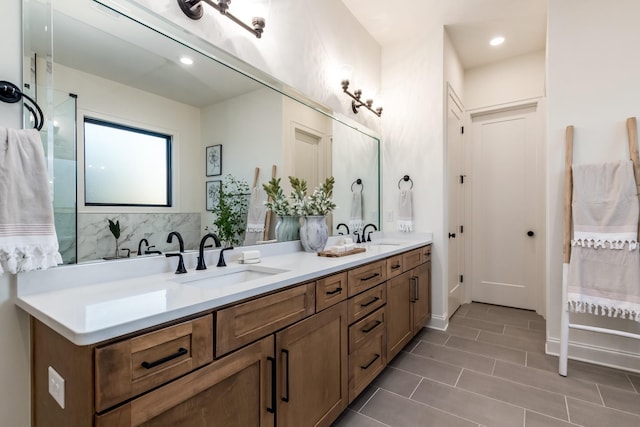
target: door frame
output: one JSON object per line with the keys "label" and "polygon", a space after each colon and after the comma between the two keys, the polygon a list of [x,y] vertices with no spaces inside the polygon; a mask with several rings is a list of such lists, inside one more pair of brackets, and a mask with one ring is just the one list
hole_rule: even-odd
{"label": "door frame", "polygon": [[[546,176],[546,97],[536,97],[513,102],[467,110],[465,114],[465,122],[469,124],[469,132],[465,132],[465,141],[473,141],[473,119],[480,116],[512,111],[536,107],[536,125],[538,129],[538,136],[539,142],[536,147],[537,167],[537,174],[540,182],[535,196],[536,216],[538,220],[539,228],[536,232],[536,237],[539,241],[536,253],[535,266],[537,273],[535,278],[538,282],[533,304],[535,311],[546,318],[546,254],[547,238],[546,195],[547,191]],[[464,243],[464,257],[466,261],[466,272],[469,278],[468,283],[472,283],[472,278],[475,278],[473,268],[473,233],[468,233]],[[465,196],[465,218],[470,230],[473,230],[473,179],[470,179]],[[465,161],[468,166],[467,170],[469,174],[473,176],[473,147],[469,144],[465,144]],[[464,288],[465,301],[472,302],[471,285]]]}

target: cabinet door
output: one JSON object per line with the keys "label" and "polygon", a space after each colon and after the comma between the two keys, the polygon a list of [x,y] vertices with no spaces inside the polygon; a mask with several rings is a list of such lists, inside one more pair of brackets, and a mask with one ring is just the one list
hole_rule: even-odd
{"label": "cabinet door", "polygon": [[427,323],[431,316],[430,303],[430,276],[431,264],[430,262],[426,262],[413,269],[411,280],[412,291],[411,299],[413,307],[413,335],[417,334],[423,326]]}
{"label": "cabinet door", "polygon": [[348,377],[347,308],[345,300],[276,334],[276,354],[278,361],[277,399],[278,403],[277,411],[278,425],[284,427],[329,426],[348,405]]}
{"label": "cabinet door", "polygon": [[96,427],[129,427],[138,426],[152,427],[194,426],[221,427],[274,426],[273,410],[275,402],[275,390],[273,390],[275,367],[275,361],[273,357],[274,340],[272,335],[241,349],[206,366],[104,414],[96,416]]}
{"label": "cabinet door", "polygon": [[408,271],[388,281],[387,282],[387,360],[391,361],[412,338],[412,317],[411,288],[411,272]]}

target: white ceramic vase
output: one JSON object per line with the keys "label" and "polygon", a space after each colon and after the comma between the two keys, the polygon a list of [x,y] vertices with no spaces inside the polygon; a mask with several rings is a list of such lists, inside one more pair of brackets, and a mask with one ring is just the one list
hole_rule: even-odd
{"label": "white ceramic vase", "polygon": [[327,242],[329,233],[325,216],[304,216],[302,224],[300,228],[300,237],[301,243],[305,251],[310,252],[316,252],[321,251],[324,249]]}

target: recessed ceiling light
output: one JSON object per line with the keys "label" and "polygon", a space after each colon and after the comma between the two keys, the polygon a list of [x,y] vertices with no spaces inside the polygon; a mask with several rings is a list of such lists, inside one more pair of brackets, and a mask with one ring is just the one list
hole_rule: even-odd
{"label": "recessed ceiling light", "polygon": [[192,59],[188,57],[184,56],[180,58],[180,62],[183,64],[187,65],[191,65],[194,63],[193,59]]}
{"label": "recessed ceiling light", "polygon": [[503,44],[505,40],[505,38],[501,36],[496,36],[498,37],[495,37],[490,40],[490,45],[493,46],[497,46]]}

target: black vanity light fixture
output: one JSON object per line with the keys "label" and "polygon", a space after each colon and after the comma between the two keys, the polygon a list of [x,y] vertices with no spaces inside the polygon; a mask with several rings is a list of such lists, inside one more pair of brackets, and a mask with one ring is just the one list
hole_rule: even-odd
{"label": "black vanity light fixture", "polygon": [[217,2],[210,0],[177,0],[180,7],[186,16],[194,20],[202,19],[203,13],[202,3],[205,3],[212,7],[231,20],[256,36],[257,38],[261,38],[265,25],[265,17],[252,17],[252,27],[245,23],[228,11],[231,0],[218,0]]}
{"label": "black vanity light fixture", "polygon": [[350,83],[348,79],[343,79],[341,83],[344,94],[345,93],[352,98],[352,110],[354,114],[358,113],[360,107],[364,107],[379,117],[381,116],[383,108],[381,106],[373,107],[373,99],[367,99],[364,101],[361,100],[362,95],[362,91],[360,89],[356,89],[353,93],[349,92],[348,88]]}

